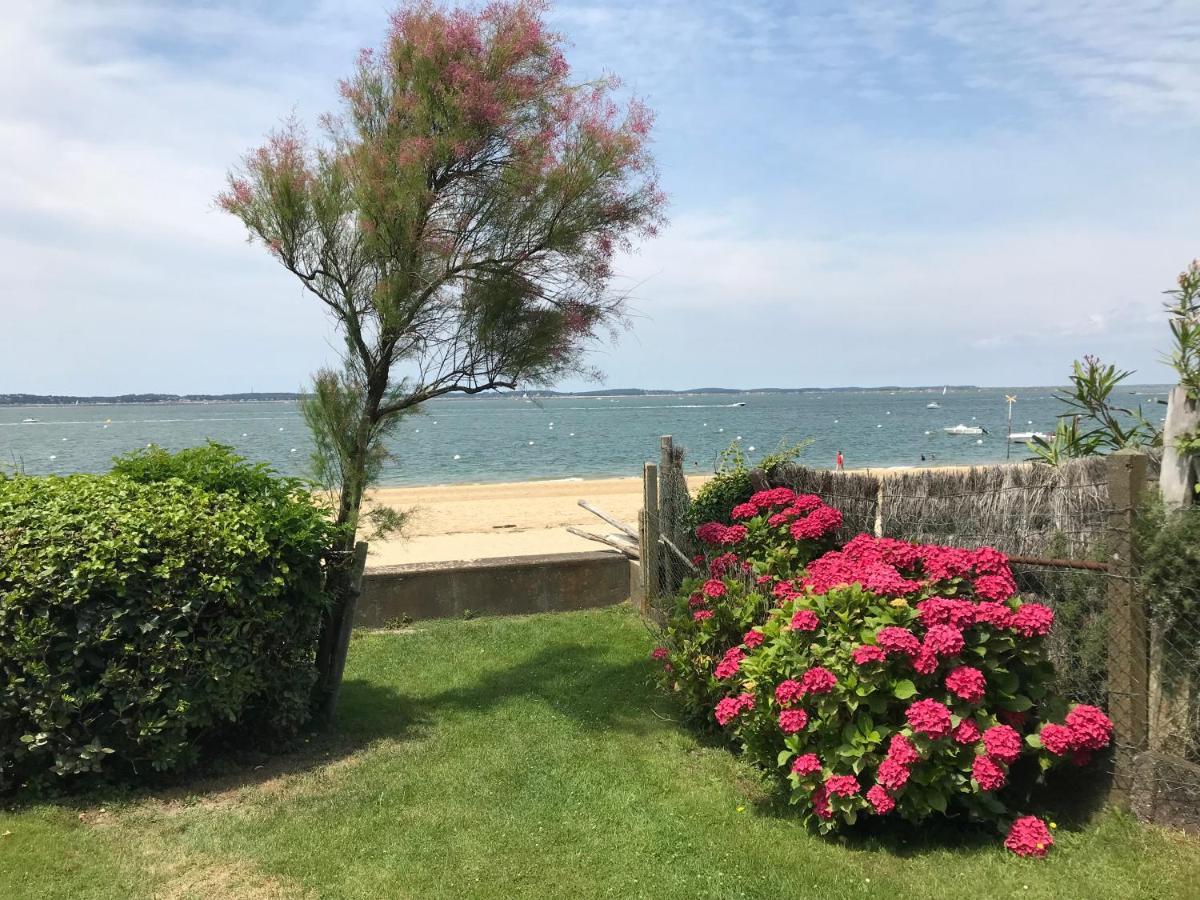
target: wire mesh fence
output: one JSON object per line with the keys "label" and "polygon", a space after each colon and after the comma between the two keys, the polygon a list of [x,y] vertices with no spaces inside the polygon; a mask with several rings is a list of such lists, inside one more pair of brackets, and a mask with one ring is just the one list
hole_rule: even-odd
{"label": "wire mesh fence", "polygon": [[[1144,501],[1158,493],[1142,489],[1156,479],[1153,463],[1142,455],[1077,460],[1060,466],[997,466],[958,471],[923,471],[883,477],[862,473],[835,473],[791,465],[778,467],[770,477],[754,472],[755,488],[784,486],[817,496],[843,513],[843,540],[863,532],[915,542],[967,547],[992,546],[1008,555],[1021,597],[1049,606],[1056,615],[1047,650],[1055,667],[1058,692],[1071,700],[1108,709],[1117,727],[1109,764],[1118,790],[1147,818],[1200,827],[1200,508],[1167,513]],[[658,486],[662,504],[646,521],[674,547],[662,545],[656,596],[669,596],[694,570],[689,558],[694,549],[687,513],[690,503],[679,450],[665,440]]]}

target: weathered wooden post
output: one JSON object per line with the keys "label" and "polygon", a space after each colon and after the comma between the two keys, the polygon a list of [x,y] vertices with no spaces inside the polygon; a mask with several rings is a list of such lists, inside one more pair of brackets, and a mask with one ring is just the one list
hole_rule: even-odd
{"label": "weathered wooden post", "polygon": [[1108,457],[1110,564],[1108,591],[1108,667],[1109,713],[1114,724],[1115,762],[1114,799],[1123,805],[1128,804],[1136,755],[1146,748],[1148,736],[1149,679],[1147,621],[1145,601],[1135,583],[1136,565],[1134,529],[1146,473],[1147,457],[1137,450],[1121,450]]}
{"label": "weathered wooden post", "polygon": [[669,435],[663,435],[660,439],[659,488],[660,532],[672,541],[678,543],[675,529],[676,521],[676,507],[675,486],[672,481],[676,474],[675,467],[673,437]]}
{"label": "weathered wooden post", "polygon": [[660,594],[660,572],[659,568],[660,548],[660,518],[658,488],[658,466],[648,462],[644,464],[643,487],[643,508],[640,515],[640,561],[643,580],[643,613],[648,612]]}

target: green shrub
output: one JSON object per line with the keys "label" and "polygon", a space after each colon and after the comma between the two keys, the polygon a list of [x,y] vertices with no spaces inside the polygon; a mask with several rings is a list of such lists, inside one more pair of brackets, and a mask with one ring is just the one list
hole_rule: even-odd
{"label": "green shrub", "polygon": [[122,475],[0,479],[0,791],[56,780],[49,776],[179,769],[196,761],[203,747],[215,740],[291,733],[307,720],[319,627],[326,604],[321,557],[331,538],[327,516],[293,480],[271,478],[263,468],[244,464],[225,449],[212,447],[170,456],[155,450],[118,463]]}
{"label": "green shrub", "polygon": [[792,445],[782,445],[776,452],[764,456],[756,466],[751,467],[746,453],[736,441],[720,453],[715,475],[699,489],[688,510],[687,523],[692,529],[706,522],[728,523],[734,507],[747,501],[754,492],[753,472],[758,471],[769,477],[778,466],[795,460],[812,441],[806,440]]}
{"label": "green shrub", "polygon": [[157,483],[177,479],[211,493],[232,493],[244,499],[288,496],[290,492],[302,489],[301,482],[275,477],[268,465],[248,463],[229,446],[210,441],[205,446],[186,449],[173,453],[154,445],[114,459],[112,473],[143,484]]}

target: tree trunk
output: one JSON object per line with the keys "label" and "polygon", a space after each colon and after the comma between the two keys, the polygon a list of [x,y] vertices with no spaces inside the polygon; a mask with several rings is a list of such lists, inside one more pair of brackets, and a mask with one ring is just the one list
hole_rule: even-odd
{"label": "tree trunk", "polygon": [[[357,522],[366,485],[366,463],[370,448],[370,421],[379,401],[376,397],[372,408],[364,411],[358,430],[355,453],[348,476],[340,492],[338,515],[335,521],[341,532],[327,559],[326,589],[331,599],[319,636],[316,664],[317,680],[313,690],[313,715],[318,726],[327,729],[333,726],[346,653],[366,558],[366,543],[356,543]],[[367,401],[369,407],[376,393],[370,390]]]}

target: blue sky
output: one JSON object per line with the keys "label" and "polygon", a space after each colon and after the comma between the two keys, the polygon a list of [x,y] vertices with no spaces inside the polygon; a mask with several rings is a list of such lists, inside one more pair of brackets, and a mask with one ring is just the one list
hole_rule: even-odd
{"label": "blue sky", "polygon": [[[1092,351],[1139,372],[1139,381],[1167,380],[1158,356],[1168,340],[1159,295],[1200,248],[1200,5],[1192,0],[923,0],[880,2],[578,0],[556,4],[550,19],[571,41],[570,61],[581,78],[612,70],[657,111],[656,152],[671,203],[669,227],[618,267],[635,300],[631,331],[594,356],[608,386],[815,386],[930,383],[1039,384],[1061,382],[1073,358]],[[9,0],[0,42],[0,255],[0,391],[79,393],[294,390],[335,353],[333,326],[294,282],[211,204],[226,168],[290,111],[309,122],[336,104],[335,80],[348,72],[356,50],[382,38],[390,4],[378,1],[173,3],[127,0]]]}

